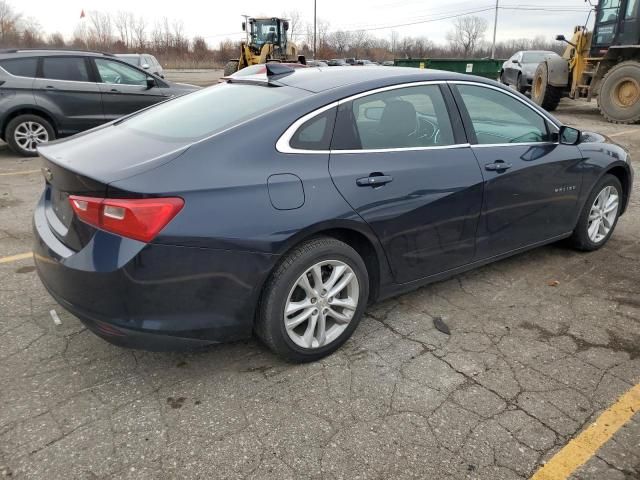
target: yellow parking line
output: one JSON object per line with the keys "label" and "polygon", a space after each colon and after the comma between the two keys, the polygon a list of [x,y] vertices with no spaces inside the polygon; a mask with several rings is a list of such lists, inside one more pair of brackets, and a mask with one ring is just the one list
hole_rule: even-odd
{"label": "yellow parking line", "polygon": [[0,176],[6,176],[23,175],[41,172],[41,170],[39,169],[34,169],[36,170],[31,170],[15,172],[1,173],[0,172]]}
{"label": "yellow parking line", "polygon": [[640,411],[640,383],[624,394],[610,407],[599,416],[596,421],[566,445],[547,463],[534,474],[531,480],[565,480],[577,469],[595,455],[599,448],[607,442],[636,412]]}
{"label": "yellow parking line", "polygon": [[0,264],[13,262],[30,258],[33,258],[33,254],[32,252],[28,252],[26,253],[18,254],[10,256],[4,257],[0,257]]}

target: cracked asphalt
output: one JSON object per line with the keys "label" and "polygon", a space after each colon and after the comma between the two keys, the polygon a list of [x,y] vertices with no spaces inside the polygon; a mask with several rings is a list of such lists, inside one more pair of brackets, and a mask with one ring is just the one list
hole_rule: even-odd
{"label": "cracked asphalt", "polygon": [[[636,187],[629,209],[606,247],[591,254],[578,253],[558,244],[540,248],[370,307],[354,336],[335,355],[314,364],[292,365],[281,362],[256,340],[218,346],[191,353],[150,353],[117,348],[96,337],[51,299],[40,284],[30,258],[0,263],[0,477],[45,479],[94,478],[355,479],[526,479],[622,394],[640,381],[640,196]],[[0,258],[28,252],[32,243],[31,214],[42,187],[38,159],[18,159],[0,145]],[[631,480],[640,478],[640,416],[639,412],[571,478]],[[607,125],[590,105],[565,101],[556,115],[569,124],[611,135],[632,152],[636,172],[640,172],[640,127]],[[449,336],[433,328],[435,318],[440,316],[452,331]],[[61,326],[53,323],[51,308],[59,314]]]}

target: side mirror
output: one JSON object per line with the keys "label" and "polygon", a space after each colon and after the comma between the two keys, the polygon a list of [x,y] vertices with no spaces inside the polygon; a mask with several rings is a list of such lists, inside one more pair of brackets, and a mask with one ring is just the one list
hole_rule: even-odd
{"label": "side mirror", "polygon": [[155,78],[151,77],[152,76],[147,76],[146,81],[146,85],[148,90],[149,89],[156,87],[157,85]]}
{"label": "side mirror", "polygon": [[289,29],[289,23],[290,22],[287,21],[283,22],[283,27],[285,31],[288,31]]}
{"label": "side mirror", "polygon": [[580,130],[567,126],[560,126],[559,137],[559,143],[567,145],[575,145],[579,143],[581,139],[581,134]]}
{"label": "side mirror", "polygon": [[245,31],[246,31],[246,22],[242,22],[242,30]]}
{"label": "side mirror", "polygon": [[564,35],[557,35],[555,38],[556,41],[562,41],[566,42],[566,39]]}
{"label": "side mirror", "polygon": [[147,63],[146,63],[142,65],[142,68],[145,69],[149,69],[150,67],[151,66]]}

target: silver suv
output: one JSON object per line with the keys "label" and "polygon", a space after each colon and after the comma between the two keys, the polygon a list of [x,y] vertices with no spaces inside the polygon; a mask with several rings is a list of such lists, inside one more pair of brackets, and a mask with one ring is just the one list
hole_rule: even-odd
{"label": "silver suv", "polygon": [[156,58],[150,54],[115,54],[116,57],[120,58],[126,62],[132,65],[139,67],[160,77],[164,79],[164,73],[163,68]]}

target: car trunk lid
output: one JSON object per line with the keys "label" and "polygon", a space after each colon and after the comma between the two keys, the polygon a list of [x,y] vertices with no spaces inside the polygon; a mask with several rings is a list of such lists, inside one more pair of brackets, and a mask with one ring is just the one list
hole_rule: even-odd
{"label": "car trunk lid", "polygon": [[89,242],[97,229],[81,221],[75,214],[69,201],[69,195],[76,195],[92,197],[127,196],[133,197],[137,195],[109,189],[109,183],[130,177],[164,164],[176,158],[191,145],[184,142],[178,144],[151,138],[137,133],[120,129],[114,125],[109,135],[92,135],[92,131],[65,141],[51,143],[37,147],[43,162],[42,169],[46,184],[44,196],[45,206],[45,215],[49,226],[56,237],[71,250],[79,251]]}

